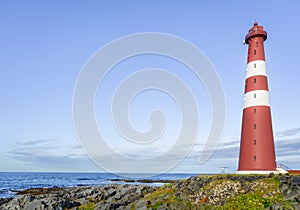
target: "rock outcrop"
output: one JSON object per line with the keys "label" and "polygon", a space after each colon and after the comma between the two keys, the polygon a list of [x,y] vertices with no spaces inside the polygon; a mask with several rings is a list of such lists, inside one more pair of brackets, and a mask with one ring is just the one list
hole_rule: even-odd
{"label": "rock outcrop", "polygon": [[283,196],[285,200],[294,200],[300,202],[300,176],[293,176],[286,175],[282,176],[280,180],[281,180],[280,189],[283,194]]}
{"label": "rock outcrop", "polygon": [[156,187],[152,187],[141,185],[104,185],[106,186],[88,187],[83,187],[65,188],[61,189],[57,188],[43,189],[30,189],[22,192],[18,197],[8,201],[0,206],[0,210],[23,210],[48,209],[54,210],[86,208],[95,209],[116,209],[127,206],[134,201],[144,197],[144,195],[155,191]]}
{"label": "rock outcrop", "polygon": [[90,187],[59,188],[41,189],[31,189],[23,191],[15,199],[0,199],[0,210],[8,210],[12,209],[16,210],[23,209],[33,210],[52,209],[58,210],[63,209],[126,209],[130,210],[135,209],[201,209],[205,208],[214,209],[276,209],[300,209],[300,176],[281,175],[273,176],[252,175],[247,176],[233,175],[213,175],[211,176],[195,176],[188,179],[166,184],[162,187],[158,187],[142,185],[134,185],[130,184],[120,185],[115,184],[102,186]]}

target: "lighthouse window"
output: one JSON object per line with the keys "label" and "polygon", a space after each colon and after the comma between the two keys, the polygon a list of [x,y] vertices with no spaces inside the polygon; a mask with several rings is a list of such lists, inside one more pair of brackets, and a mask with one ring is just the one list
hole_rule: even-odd
{"label": "lighthouse window", "polygon": [[256,161],[256,156],[253,157],[254,161]]}
{"label": "lighthouse window", "polygon": [[256,83],[256,78],[254,78],[254,83]]}
{"label": "lighthouse window", "polygon": [[254,55],[256,55],[256,50],[254,50]]}
{"label": "lighthouse window", "polygon": [[256,68],[256,63],[254,63],[254,68]]}
{"label": "lighthouse window", "polygon": [[256,114],[256,108],[254,108],[254,114]]}
{"label": "lighthouse window", "polygon": [[253,144],[256,145],[256,139],[254,139]]}
{"label": "lighthouse window", "polygon": [[256,93],[254,93],[254,98],[256,98]]}
{"label": "lighthouse window", "polygon": [[254,129],[256,129],[256,124],[254,124]]}
{"label": "lighthouse window", "polygon": [[257,41],[256,43],[256,47],[258,47],[259,43]]}

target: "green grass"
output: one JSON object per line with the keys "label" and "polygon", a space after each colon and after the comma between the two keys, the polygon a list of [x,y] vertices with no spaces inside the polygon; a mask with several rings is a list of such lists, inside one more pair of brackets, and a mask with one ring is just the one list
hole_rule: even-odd
{"label": "green grass", "polygon": [[77,208],[80,210],[94,210],[95,208],[95,204],[93,203],[87,203],[89,204],[82,205]]}
{"label": "green grass", "polygon": [[220,206],[206,205],[208,210],[209,209],[252,209],[254,210],[265,209],[272,206],[274,204],[283,202],[283,198],[281,194],[279,188],[280,182],[279,177],[275,176],[272,178],[265,178],[261,180],[258,180],[252,183],[246,183],[250,185],[252,184],[254,189],[251,191],[247,193],[243,194],[239,194],[231,198],[226,200],[226,205],[224,206]]}

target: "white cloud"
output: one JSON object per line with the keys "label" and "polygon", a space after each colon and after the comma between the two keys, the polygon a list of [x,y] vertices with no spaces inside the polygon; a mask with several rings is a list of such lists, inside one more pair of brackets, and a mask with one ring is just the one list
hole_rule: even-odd
{"label": "white cloud", "polygon": [[276,137],[281,138],[293,136],[299,133],[300,131],[300,127],[296,127],[296,128],[287,129],[283,131],[280,131],[275,133]]}
{"label": "white cloud", "polygon": [[42,171],[97,171],[99,170],[87,157],[83,152],[81,148],[73,145],[71,146],[63,145],[61,141],[52,139],[40,139],[38,140],[33,140],[18,142],[12,150],[8,151],[6,156],[15,160],[22,162],[27,165],[32,166]]}
{"label": "white cloud", "polygon": [[[233,172],[237,169],[240,140],[240,136],[235,136],[222,139],[211,157],[203,165],[199,164],[199,158],[204,147],[204,143],[196,143],[195,145],[176,145],[172,151],[164,151],[163,145],[148,146],[132,148],[119,145],[122,149],[121,155],[129,156],[134,159],[152,158],[167,152],[167,155],[162,157],[161,162],[168,163],[179,157],[183,157],[192,146],[192,149],[181,163],[169,167],[175,167],[170,171],[177,172],[189,172],[208,173],[219,172],[219,167],[224,166],[228,167],[228,172]],[[7,157],[17,160],[30,166],[34,166],[42,171],[100,171],[101,169],[94,164],[84,153],[80,145],[64,145],[64,142],[56,139],[38,139],[33,140],[18,142],[13,149],[7,152]],[[300,158],[300,138],[285,138],[281,137],[275,141],[276,154],[278,163],[282,163],[292,168],[300,168],[298,161]],[[102,155],[98,154],[100,158],[110,164],[114,165],[120,158],[118,148],[116,148],[116,153]],[[292,129],[280,132],[280,136],[289,136],[297,134],[297,129]],[[146,168],[152,167],[156,167],[160,162],[147,162]]]}

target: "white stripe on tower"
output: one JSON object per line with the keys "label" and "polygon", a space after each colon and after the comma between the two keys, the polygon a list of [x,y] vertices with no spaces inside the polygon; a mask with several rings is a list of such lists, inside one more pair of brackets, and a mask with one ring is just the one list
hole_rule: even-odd
{"label": "white stripe on tower", "polygon": [[246,93],[244,96],[244,108],[246,108],[254,106],[270,106],[269,98],[269,94],[268,91],[264,90],[254,90],[256,91],[251,91]]}
{"label": "white stripe on tower", "polygon": [[247,66],[246,79],[250,77],[260,75],[267,76],[266,71],[266,62],[262,60],[256,60],[254,61],[253,61],[247,64]]}

